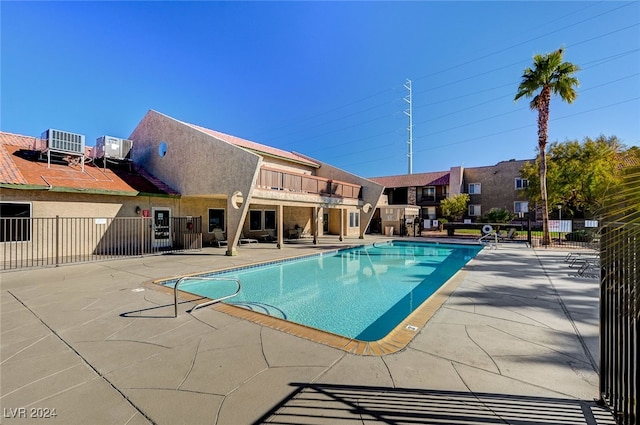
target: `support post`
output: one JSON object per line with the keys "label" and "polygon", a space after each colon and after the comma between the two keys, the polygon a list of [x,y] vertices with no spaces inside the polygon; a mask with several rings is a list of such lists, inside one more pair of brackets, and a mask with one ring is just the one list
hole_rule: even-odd
{"label": "support post", "polygon": [[316,244],[318,243],[318,229],[319,225],[318,216],[318,207],[314,205],[313,210],[313,243]]}
{"label": "support post", "polygon": [[276,220],[277,224],[277,248],[282,250],[283,246],[283,225],[284,227],[283,218],[283,204],[282,206],[281,204],[277,206],[277,216]]}

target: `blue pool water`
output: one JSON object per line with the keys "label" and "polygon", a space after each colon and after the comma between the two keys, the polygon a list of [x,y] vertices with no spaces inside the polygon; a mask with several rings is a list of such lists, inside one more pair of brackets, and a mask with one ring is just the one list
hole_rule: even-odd
{"label": "blue pool water", "polygon": [[[305,258],[219,273],[210,273],[202,277],[232,277],[241,279],[242,291],[235,297],[224,301],[236,305],[325,331],[364,341],[375,341],[384,337],[439,288],[481,250],[482,246],[405,242],[393,242],[359,247]],[[237,287],[234,281],[207,281],[194,276],[180,284],[179,289],[191,293],[214,299],[233,293]],[[174,286],[176,280],[164,283]]]}

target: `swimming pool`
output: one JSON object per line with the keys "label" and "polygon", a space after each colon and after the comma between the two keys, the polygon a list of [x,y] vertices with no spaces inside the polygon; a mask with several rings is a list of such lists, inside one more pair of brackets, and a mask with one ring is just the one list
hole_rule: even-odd
{"label": "swimming pool", "polygon": [[[456,273],[483,248],[477,245],[445,244],[417,242],[395,241],[387,243],[356,247],[297,259],[190,277],[179,286],[180,290],[213,299],[222,297],[236,291],[235,281],[208,281],[199,277],[236,278],[241,281],[242,288],[238,295],[225,301],[225,303],[349,338],[364,341],[377,341],[386,336]],[[177,280],[162,282],[168,286],[174,286]]]}

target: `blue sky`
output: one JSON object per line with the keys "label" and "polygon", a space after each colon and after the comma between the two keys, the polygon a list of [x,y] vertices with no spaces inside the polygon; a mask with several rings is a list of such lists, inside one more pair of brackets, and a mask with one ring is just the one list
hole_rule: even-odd
{"label": "blue sky", "polygon": [[528,99],[513,101],[522,73],[535,54],[550,52],[564,45],[565,59],[580,66],[578,98],[571,106],[553,97],[548,141],[580,140],[601,135],[618,136],[626,146],[640,145],[640,2],[532,2],[526,1],[472,2],[0,2],[1,43],[0,130],[36,137],[49,127],[84,134],[89,146],[102,134],[127,138],[150,108],[178,119],[275,147],[302,153],[366,177],[408,173],[406,80],[412,80],[413,173],[444,170],[457,165],[468,167],[491,165],[503,160],[534,158],[537,144],[536,113],[528,108]]}

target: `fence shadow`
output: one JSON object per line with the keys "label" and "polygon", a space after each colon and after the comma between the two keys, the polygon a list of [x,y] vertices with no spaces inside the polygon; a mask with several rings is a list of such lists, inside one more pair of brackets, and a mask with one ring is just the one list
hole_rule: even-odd
{"label": "fence shadow", "polygon": [[593,425],[616,425],[609,411],[594,401],[487,393],[481,393],[367,386],[300,383],[291,383],[293,392],[253,424],[287,424],[366,423],[401,424],[500,424],[535,425],[541,424],[570,425],[580,424]]}
{"label": "fence shadow", "polygon": [[[169,303],[171,304],[166,304],[120,313],[119,316],[125,318],[175,318],[174,309],[174,303]],[[183,304],[187,304],[191,303],[195,300],[205,300],[208,298],[202,297],[193,300],[181,301],[178,302],[178,305]],[[170,307],[170,313],[166,314],[163,310],[169,309]],[[149,313],[153,311],[158,311],[157,314]]]}

